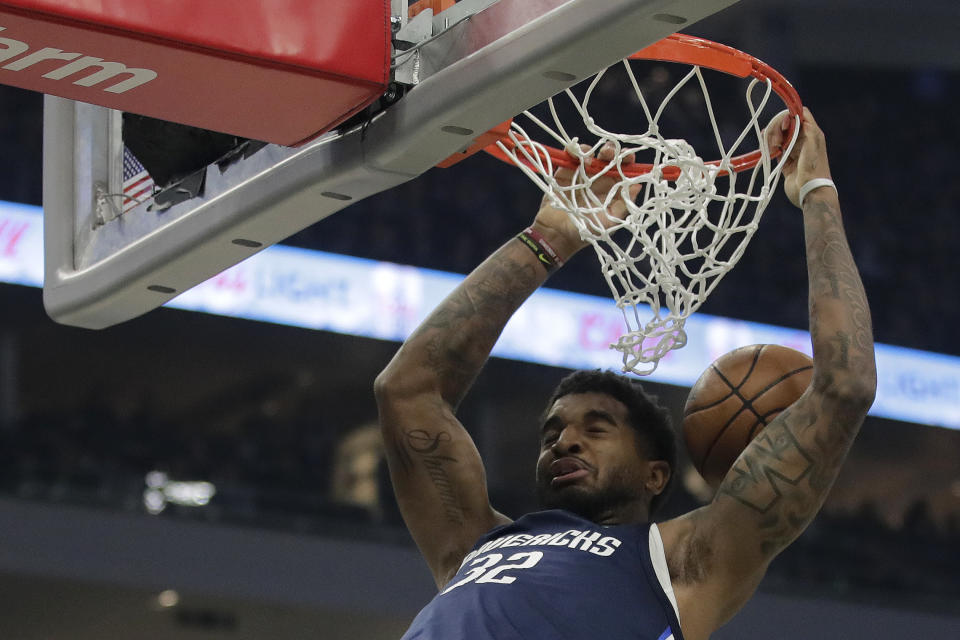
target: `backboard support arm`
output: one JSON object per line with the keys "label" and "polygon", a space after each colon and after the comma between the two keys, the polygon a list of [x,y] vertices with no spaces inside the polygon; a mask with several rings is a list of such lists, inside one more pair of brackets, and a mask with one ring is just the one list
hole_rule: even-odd
{"label": "backboard support arm", "polygon": [[46,96],[44,128],[44,188],[46,275],[43,300],[50,316],[61,323],[97,329],[135,318],[253,254],[362,199],[411,180],[465,147],[492,127],[641,48],[730,5],[737,0],[499,0],[420,47],[420,81],[403,98],[370,121],[347,131],[331,132],[297,149],[271,145],[221,170],[215,164],[207,167],[204,194],[160,212],[144,204],[94,227],[97,183],[110,185],[117,163],[110,161],[109,129],[114,116],[106,109]]}

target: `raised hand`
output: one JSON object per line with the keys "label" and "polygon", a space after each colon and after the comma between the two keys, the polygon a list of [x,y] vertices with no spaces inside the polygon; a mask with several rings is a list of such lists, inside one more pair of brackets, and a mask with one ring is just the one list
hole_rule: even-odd
{"label": "raised hand", "polygon": [[[533,226],[544,235],[561,256],[564,261],[588,244],[581,239],[579,232],[566,211],[554,207],[549,197],[544,196]],[[613,226],[617,220],[622,220],[627,215],[627,206],[623,198],[615,194],[606,211],[607,216],[597,216],[596,221],[607,228]],[[611,190],[619,189],[620,175],[615,173],[611,175],[602,175],[593,181],[590,190],[601,202],[605,201]],[[561,186],[569,186],[573,180],[576,170],[567,168],[559,168],[553,176]],[[616,156],[616,148],[611,142],[601,146],[596,158],[605,163],[609,163]],[[630,190],[630,197],[635,199],[641,188],[641,185],[631,185]],[[589,206],[582,193],[577,200],[578,205]],[[626,164],[633,161],[633,156],[626,156],[622,162]],[[591,147],[587,145],[581,145],[581,150],[587,153]]]}
{"label": "raised hand", "polygon": [[[800,135],[790,155],[786,160],[783,168],[784,190],[791,203],[800,208],[802,204],[799,199],[800,188],[811,180],[818,178],[830,179],[831,175],[826,150],[825,136],[808,108],[804,107]],[[786,136],[790,124],[788,114],[784,112],[775,117],[767,127],[767,142],[770,149],[783,149],[787,143]]]}

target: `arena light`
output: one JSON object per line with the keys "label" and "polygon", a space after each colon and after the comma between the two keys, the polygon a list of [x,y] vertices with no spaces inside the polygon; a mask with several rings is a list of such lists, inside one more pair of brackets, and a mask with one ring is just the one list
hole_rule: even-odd
{"label": "arena light", "polygon": [[151,471],[145,475],[146,488],[143,495],[144,506],[149,513],[156,515],[165,510],[167,504],[173,504],[190,507],[205,507],[216,493],[216,488],[212,483],[204,481],[172,481],[166,473],[159,471]]}
{"label": "arena light", "polygon": [[[394,341],[404,340],[434,306],[462,279],[461,275],[277,245],[267,249],[170,301],[168,307]],[[623,317],[609,299],[544,288],[534,294],[510,322],[493,352],[493,356],[569,368],[612,368],[618,360],[608,347],[623,331]],[[909,422],[960,429],[960,357],[880,344],[877,348],[879,387],[871,415]],[[810,353],[810,339],[806,331],[696,313],[687,321],[688,346],[670,353],[649,380],[689,387],[712,360],[738,346],[757,343],[776,343]],[[41,208],[0,202],[0,282],[39,287],[43,281]],[[158,506],[160,495],[152,497]]]}
{"label": "arena light", "polygon": [[160,608],[167,609],[177,606],[180,601],[179,593],[175,590],[171,589],[167,589],[160,592],[156,597],[156,603]]}

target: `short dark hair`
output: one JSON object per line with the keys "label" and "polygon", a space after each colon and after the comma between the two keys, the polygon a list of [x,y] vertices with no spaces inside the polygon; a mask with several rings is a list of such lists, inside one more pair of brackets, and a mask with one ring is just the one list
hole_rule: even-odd
{"label": "short dark hair", "polygon": [[663,503],[672,487],[678,464],[677,442],[669,411],[660,404],[656,396],[648,393],[637,380],[608,371],[600,370],[579,370],[568,375],[559,382],[546,406],[544,418],[558,399],[571,394],[597,392],[607,394],[620,402],[627,408],[630,425],[638,433],[645,448],[643,453],[653,460],[664,460],[670,465],[670,474],[667,484],[659,495],[653,496],[650,506],[651,517]]}

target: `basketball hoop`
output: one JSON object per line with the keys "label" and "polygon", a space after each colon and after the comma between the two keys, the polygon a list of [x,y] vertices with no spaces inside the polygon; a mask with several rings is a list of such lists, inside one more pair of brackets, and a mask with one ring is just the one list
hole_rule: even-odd
{"label": "basketball hoop", "polygon": [[[623,370],[647,376],[670,350],[686,345],[685,319],[699,307],[722,278],[738,262],[776,188],[784,162],[797,139],[802,106],[796,91],[782,75],[752,56],[708,40],[675,34],[621,61],[648,127],[640,134],[612,133],[599,126],[589,112],[589,101],[610,67],[590,79],[582,99],[569,89],[565,92],[594,142],[584,148],[561,121],[557,95],[548,100],[549,119],[524,111],[525,118],[561,147],[535,141],[519,123],[513,122],[505,136],[484,150],[504,161],[516,165],[545,193],[551,205],[567,212],[584,240],[594,247],[618,308],[622,309],[628,330],[610,347],[623,353]],[[668,108],[698,87],[702,92],[702,101],[717,150],[717,159],[705,161],[688,141],[661,135]],[[747,124],[720,128],[702,68],[749,80],[745,93]],[[631,59],[689,64],[691,68],[652,109],[630,64]],[[778,95],[791,116],[785,150],[769,150],[759,118],[769,109],[771,96]],[[600,176],[613,176],[618,180],[603,199],[590,189]],[[611,217],[606,210],[616,197],[623,197],[628,209],[624,220]],[[561,185],[553,175],[560,166],[574,170],[570,185]],[[613,144],[614,156],[609,162],[595,157],[604,144]],[[636,162],[646,154],[650,161]],[[629,196],[639,190],[637,201]]]}

